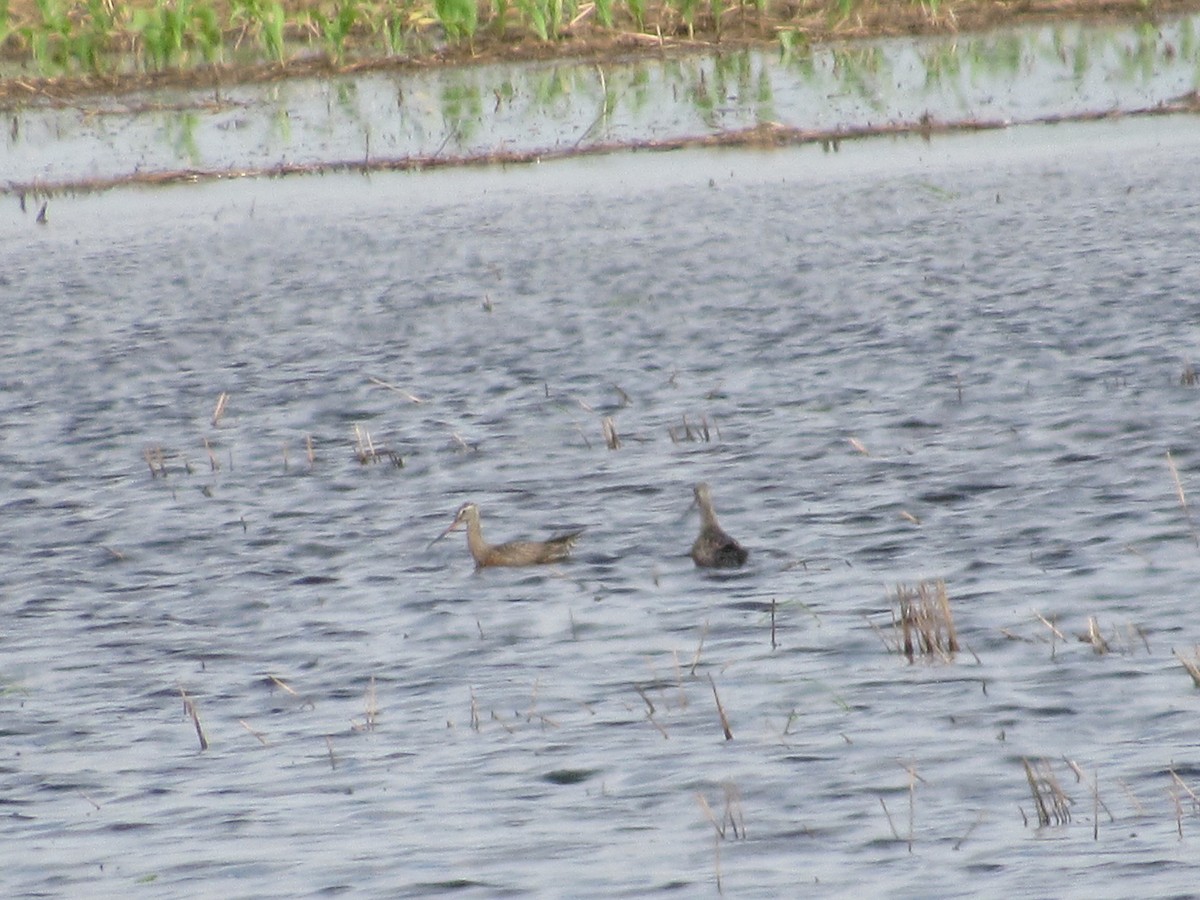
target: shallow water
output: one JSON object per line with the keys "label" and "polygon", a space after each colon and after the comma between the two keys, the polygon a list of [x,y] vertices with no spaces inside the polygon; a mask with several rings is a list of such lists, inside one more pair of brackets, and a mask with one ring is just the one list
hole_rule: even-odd
{"label": "shallow water", "polygon": [[1200,18],[1192,16],[1157,24],[1067,23],[975,34],[834,43],[786,53],[738,50],[707,56],[660,57],[650,53],[601,65],[575,61],[362,73],[342,77],[293,79],[276,83],[88,98],[61,110],[33,104],[13,110],[4,138],[0,185],[50,185],[188,170],[224,172],[333,164],[363,166],[389,161],[468,159],[500,154],[557,153],[594,147],[702,137],[772,123],[819,134],[878,128],[917,128],[922,122],[1029,123],[1044,119],[1154,109],[1200,88]]}
{"label": "shallow water", "polygon": [[[1198,811],[1170,774],[1197,790],[1196,689],[1171,652],[1195,647],[1197,546],[1166,461],[1169,450],[1189,498],[1200,491],[1195,389],[1179,379],[1197,353],[1197,122],[1181,117],[815,150],[628,156],[486,172],[237,183],[53,201],[44,227],[9,203],[0,217],[0,289],[7,329],[0,347],[0,597],[5,621],[0,672],[1,891],[7,895],[285,897],[348,892],[373,896],[638,896],[668,892],[727,896],[842,895],[854,889],[905,897],[1005,894],[1107,897],[1184,895],[1194,890]],[[428,547],[467,497],[480,503],[492,539],[587,526],[574,560],[548,569],[474,572],[461,533]],[[910,664],[891,651],[890,590],[921,578],[945,578],[964,649],[953,662]],[[696,571],[686,555],[697,524],[687,509],[694,481],[710,480],[723,524],[752,550],[748,568],[724,575]],[[1070,825],[1039,829],[1021,759],[1046,760],[1074,804]],[[354,427],[403,456],[403,467],[354,460]],[[1074,639],[1092,615],[1112,644],[1106,655]],[[672,441],[684,418],[709,424],[710,441]],[[697,798],[739,822],[718,839]],[[193,699],[210,749],[202,752],[179,692]],[[167,477],[151,477],[146,448],[167,451]],[[602,416],[613,416],[624,446],[604,448]],[[215,427],[209,418],[223,390],[229,407]],[[714,688],[735,737],[722,736]]]}

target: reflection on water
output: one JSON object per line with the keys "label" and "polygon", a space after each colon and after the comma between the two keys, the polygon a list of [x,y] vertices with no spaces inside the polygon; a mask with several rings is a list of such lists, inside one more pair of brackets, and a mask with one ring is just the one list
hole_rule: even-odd
{"label": "reflection on water", "polygon": [[1187,18],[1163,25],[1091,26],[1074,23],[976,35],[836,44],[780,54],[744,51],[603,65],[566,62],[370,74],[194,92],[181,91],[96,100],[83,109],[17,109],[6,139],[5,179],[10,183],[52,182],[162,169],[253,170],[285,163],[359,162],[382,159],[471,157],[510,152],[543,152],[708,134],[770,123],[821,131],[936,121],[1028,122],[1042,117],[1149,108],[1195,90],[1200,82],[1200,47],[1194,34],[1200,19]]}

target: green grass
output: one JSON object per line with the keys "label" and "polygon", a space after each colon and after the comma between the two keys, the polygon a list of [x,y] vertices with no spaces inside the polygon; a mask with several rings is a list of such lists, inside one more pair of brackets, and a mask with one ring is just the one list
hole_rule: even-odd
{"label": "green grass", "polygon": [[[583,36],[636,32],[653,36],[720,36],[733,26],[759,39],[776,41],[786,57],[806,52],[811,29],[825,22],[847,19],[864,0],[816,0],[810,5],[773,4],[774,17],[767,17],[769,0],[587,0],[286,0],[184,0],[0,0],[0,45],[8,62],[43,76],[133,71],[188,70],[197,66],[236,62],[267,62],[282,66],[299,59],[322,56],[336,65],[363,58],[429,52],[445,46],[476,52],[477,40],[561,42]],[[905,8],[919,8],[936,15],[945,0],[883,0]]]}

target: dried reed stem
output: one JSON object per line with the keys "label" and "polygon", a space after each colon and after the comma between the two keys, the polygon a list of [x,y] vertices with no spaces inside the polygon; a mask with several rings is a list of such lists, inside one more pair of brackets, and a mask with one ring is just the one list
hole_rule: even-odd
{"label": "dried reed stem", "polygon": [[732,740],[733,736],[728,719],[718,694],[714,681],[710,672],[708,676],[713,693],[720,721],[724,734],[726,740]]}
{"label": "dried reed stem", "polygon": [[392,391],[402,396],[410,402],[414,404],[422,404],[422,400],[409,392],[402,389],[395,385],[385,381],[375,376],[368,375],[368,380],[372,383]]}
{"label": "dried reed stem", "polygon": [[1200,547],[1200,538],[1191,515],[1178,471],[1170,451],[1166,455],[1167,462],[1173,478],[1178,499],[1188,525],[1190,533],[1197,547]]}
{"label": "dried reed stem", "polygon": [[191,718],[198,738],[201,751],[205,751],[210,747],[202,728],[195,703],[194,703],[181,685],[179,689],[183,701],[185,714]]}
{"label": "dried reed stem", "polygon": [[364,698],[364,718],[361,724],[351,719],[352,728],[356,731],[373,731],[376,727],[378,716],[378,709],[376,693],[375,675],[371,674]]}
{"label": "dried reed stem", "polygon": [[271,674],[268,674],[268,679],[276,686],[290,695],[297,697],[299,696],[298,692],[285,682],[279,678]]}
{"label": "dried reed stem", "polygon": [[621,440],[613,419],[611,416],[605,416],[602,421],[602,429],[606,445],[609,450],[615,450],[621,448]]}
{"label": "dried reed stem", "polygon": [[213,427],[218,427],[220,420],[225,413],[229,397],[228,392],[222,392],[219,396],[211,417],[211,423]]}
{"label": "dried reed stem", "polygon": [[219,471],[220,468],[220,464],[213,450],[207,437],[203,438],[203,444],[209,458],[210,466],[210,470],[214,472]]}
{"label": "dried reed stem", "polygon": [[879,796],[879,801],[887,819],[891,831],[895,840],[899,841],[902,840],[895,825],[890,813],[882,796]]}
{"label": "dried reed stem", "polygon": [[254,730],[244,719],[239,719],[238,722],[245,730],[253,736],[264,746],[269,746],[268,741],[262,733]]}
{"label": "dried reed stem", "polygon": [[697,648],[689,670],[689,675],[694,677],[701,655],[709,625],[707,619],[704,624]]}
{"label": "dried reed stem", "polygon": [[1096,655],[1103,655],[1108,653],[1111,649],[1109,643],[1102,635],[1097,620],[1095,616],[1089,616],[1088,625],[1088,630],[1079,636],[1080,642],[1091,644]]}
{"label": "dried reed stem", "polygon": [[1195,687],[1200,688],[1200,648],[1196,648],[1196,660],[1189,660],[1184,657],[1173,649],[1172,652],[1180,662],[1191,677]]}
{"label": "dried reed stem", "polygon": [[1051,631],[1051,659],[1055,659],[1056,649],[1055,638],[1066,643],[1066,636],[1059,630],[1055,624],[1039,613],[1035,613],[1036,618]]}

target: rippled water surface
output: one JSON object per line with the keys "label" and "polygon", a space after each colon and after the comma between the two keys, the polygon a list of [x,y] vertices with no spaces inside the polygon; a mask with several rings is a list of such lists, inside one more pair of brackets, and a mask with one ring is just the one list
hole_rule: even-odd
{"label": "rippled water surface", "polygon": [[[1200,498],[1196,388],[1180,381],[1198,351],[1198,124],[1179,118],[772,153],[636,155],[499,172],[255,182],[51,201],[45,226],[10,200],[0,215],[0,559],[0,858],[4,895],[152,896],[650,896],[939,895],[1167,896],[1196,888],[1197,692],[1172,651],[1195,658],[1198,551],[1167,457],[1188,497]],[[474,572],[461,532],[428,547],[465,499],[477,501],[492,539],[587,527],[574,560],[550,568]],[[891,591],[924,578],[944,578],[964,648],[953,661],[909,663],[891,650]],[[698,524],[687,508],[697,480],[710,481],[723,524],[752,550],[749,567],[729,575],[696,571],[686,554]],[[1022,760],[1045,761],[1072,803],[1070,824],[1040,829]],[[358,463],[354,429],[404,462]],[[1076,640],[1093,616],[1111,652]],[[181,692],[192,701],[209,748],[203,751]],[[623,437],[618,450],[604,446],[603,416]],[[733,734],[724,739],[714,691]]]}

